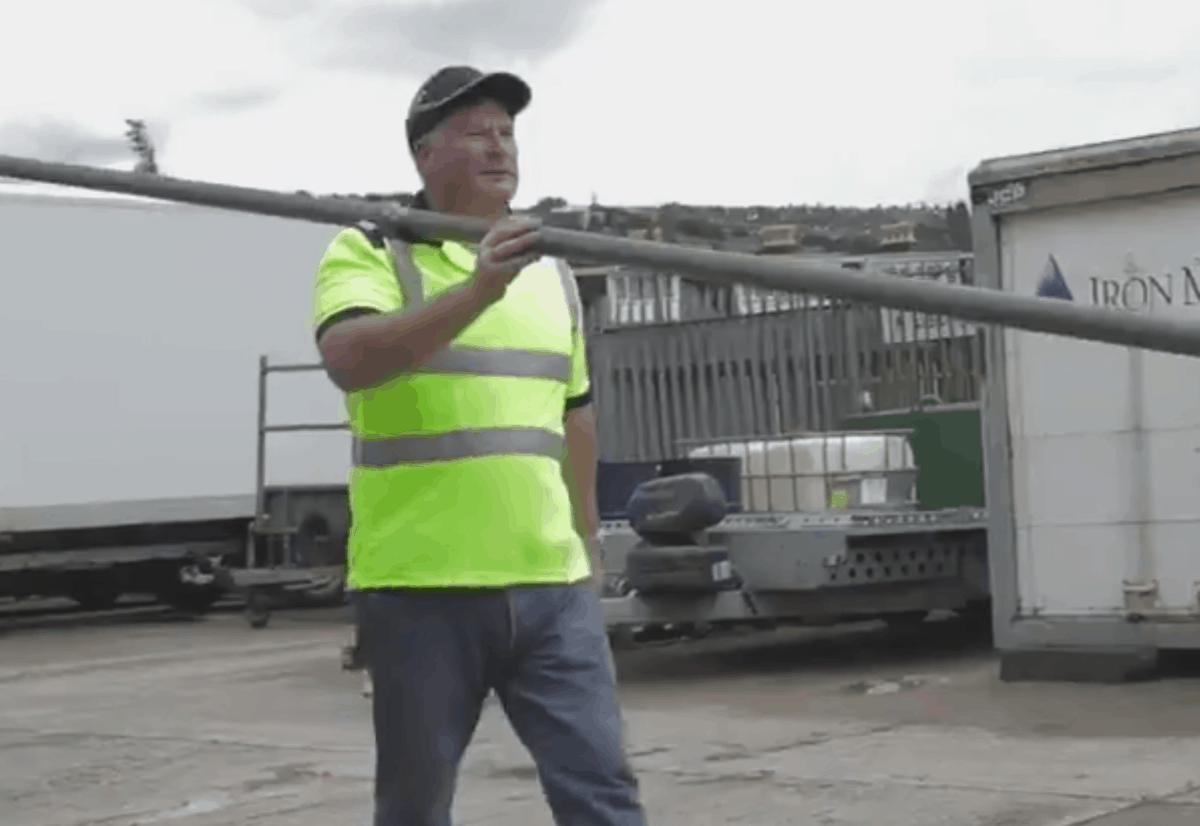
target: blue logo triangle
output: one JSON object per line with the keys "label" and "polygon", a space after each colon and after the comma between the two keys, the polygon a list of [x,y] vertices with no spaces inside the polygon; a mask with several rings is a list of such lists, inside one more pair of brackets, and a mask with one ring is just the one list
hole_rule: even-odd
{"label": "blue logo triangle", "polygon": [[1073,302],[1073,296],[1063,276],[1056,260],[1052,254],[1048,259],[1043,275],[1036,292],[1037,297],[1060,299]]}

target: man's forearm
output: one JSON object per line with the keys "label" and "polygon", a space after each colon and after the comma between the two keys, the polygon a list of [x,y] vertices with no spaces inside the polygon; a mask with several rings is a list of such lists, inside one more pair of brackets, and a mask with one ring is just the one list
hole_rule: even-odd
{"label": "man's forearm", "polygon": [[592,404],[568,411],[565,423],[566,437],[566,453],[562,467],[564,480],[570,493],[575,530],[586,540],[592,572],[592,583],[597,589],[603,580],[604,566],[603,550],[599,538],[599,516],[595,493],[596,467],[595,426],[595,413]]}
{"label": "man's forearm", "polygon": [[586,537],[599,531],[599,517],[595,494],[596,467],[595,426],[595,408],[590,404],[567,412],[565,423],[567,453],[563,465],[564,477],[571,495],[575,528],[580,535]]}
{"label": "man's forearm", "polygon": [[339,388],[348,392],[373,386],[419,366],[440,348],[450,342],[491,304],[469,286],[450,292],[419,310],[394,314],[361,316],[341,322],[329,329],[321,339],[320,348],[330,375]]}

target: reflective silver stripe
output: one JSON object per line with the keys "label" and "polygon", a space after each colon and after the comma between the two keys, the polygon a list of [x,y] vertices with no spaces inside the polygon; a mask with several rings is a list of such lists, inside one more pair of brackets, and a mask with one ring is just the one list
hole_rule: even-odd
{"label": "reflective silver stripe", "polygon": [[387,238],[386,242],[397,278],[405,299],[405,310],[424,306],[425,300],[421,277],[412,263],[408,244],[398,239]]}
{"label": "reflective silver stripe", "polygon": [[422,373],[473,373],[480,376],[513,376],[549,379],[564,382],[571,377],[571,358],[561,353],[542,353],[531,350],[489,350],[473,347],[443,347],[423,362],[419,368]]}
{"label": "reflective silver stripe", "polygon": [[379,468],[405,464],[501,455],[535,455],[561,460],[564,450],[564,437],[549,431],[530,428],[497,428],[481,430],[467,430],[429,436],[405,436],[374,440],[356,438],[355,460],[358,465]]}
{"label": "reflective silver stripe", "polygon": [[557,258],[555,262],[559,273],[565,297],[569,307],[571,320],[571,330],[572,336],[581,325],[583,316],[582,303],[578,290],[578,286],[574,274],[565,259]]}

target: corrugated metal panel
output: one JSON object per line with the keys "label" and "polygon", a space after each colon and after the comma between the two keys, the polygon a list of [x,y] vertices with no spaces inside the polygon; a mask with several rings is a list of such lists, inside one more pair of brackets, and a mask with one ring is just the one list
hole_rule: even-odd
{"label": "corrugated metal panel", "polygon": [[888,340],[879,308],[809,298],[801,310],[655,326],[636,326],[593,333],[591,340],[593,380],[599,402],[600,451],[608,461],[655,460],[680,456],[680,440],[771,435],[787,432],[837,430],[846,416],[867,410],[911,407],[927,396],[948,402],[977,400],[983,375],[982,346],[978,332],[952,337],[918,337],[908,340]]}

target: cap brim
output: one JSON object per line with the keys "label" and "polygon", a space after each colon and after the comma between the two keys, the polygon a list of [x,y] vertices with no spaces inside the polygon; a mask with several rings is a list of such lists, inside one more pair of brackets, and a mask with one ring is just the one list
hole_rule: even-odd
{"label": "cap brim", "polygon": [[433,101],[424,106],[417,106],[410,110],[409,120],[419,119],[428,122],[440,118],[473,100],[484,98],[491,98],[503,105],[511,116],[515,116],[529,104],[531,97],[531,90],[525,82],[515,75],[501,72],[484,75],[467,85],[460,88],[452,95],[437,101]]}
{"label": "cap brim", "polygon": [[531,88],[518,77],[509,73],[499,72],[485,75],[474,83],[467,87],[450,101],[448,105],[469,97],[477,98],[482,97],[491,98],[504,105],[510,115],[516,116],[527,107],[531,99]]}

